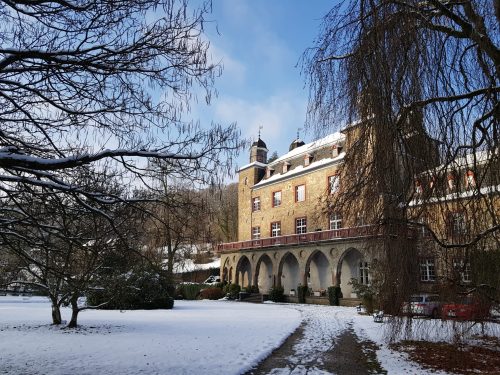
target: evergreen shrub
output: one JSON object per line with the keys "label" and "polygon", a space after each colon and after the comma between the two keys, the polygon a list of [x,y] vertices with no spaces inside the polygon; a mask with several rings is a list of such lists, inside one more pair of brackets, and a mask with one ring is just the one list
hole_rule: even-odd
{"label": "evergreen shrub", "polygon": [[275,286],[270,289],[269,295],[269,299],[274,302],[284,302],[285,298],[284,297],[284,288],[280,286]]}
{"label": "evergreen shrub", "polygon": [[342,294],[340,286],[332,286],[328,288],[328,296],[330,305],[335,306],[339,306],[340,302],[340,298],[342,298]]}

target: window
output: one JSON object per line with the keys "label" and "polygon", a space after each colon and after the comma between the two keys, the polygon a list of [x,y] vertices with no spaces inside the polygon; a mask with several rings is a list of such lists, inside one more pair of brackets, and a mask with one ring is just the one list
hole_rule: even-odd
{"label": "window", "polygon": [[283,164],[282,173],[284,173],[288,172],[289,169],[291,164],[289,163],[291,162],[284,162]]}
{"label": "window", "polygon": [[334,230],[341,229],[342,227],[342,216],[338,213],[332,213],[330,216],[329,224],[329,228],[330,230]]}
{"label": "window", "polygon": [[260,239],[260,226],[254,226],[256,227],[252,227],[252,238],[253,240],[257,240]]}
{"label": "window", "polygon": [[418,231],[421,237],[425,238],[430,236],[429,230],[427,228],[427,218],[425,217],[420,217],[418,220],[419,223],[423,225],[419,226]]}
{"label": "window", "polygon": [[462,212],[453,212],[449,214],[449,219],[448,217],[449,223],[449,235],[453,238],[458,238],[466,234],[466,227],[465,218]]}
{"label": "window", "polygon": [[359,266],[359,280],[360,284],[367,285],[371,284],[370,283],[369,276],[369,263],[364,261],[360,261]]}
{"label": "window", "polygon": [[311,164],[313,156],[309,154],[306,154],[304,158],[304,166],[309,166]]}
{"label": "window", "polygon": [[254,197],[256,198],[252,198],[252,211],[258,211],[262,208],[261,207],[260,197]]}
{"label": "window", "polygon": [[305,218],[299,218],[297,219],[296,220],[296,234],[303,234],[307,233],[307,219]]}
{"label": "window", "polygon": [[282,202],[281,195],[281,191],[277,191],[272,193],[272,205],[273,207],[277,207],[281,205],[281,200]]}
{"label": "window", "polygon": [[295,200],[296,202],[300,202],[305,201],[305,185],[299,185],[295,187]]}
{"label": "window", "polygon": [[456,187],[456,184],[454,175],[450,174],[449,176],[448,174],[448,188],[450,191],[454,191]]}
{"label": "window", "polygon": [[469,170],[466,174],[466,186],[468,189],[472,189],[476,187],[476,181],[475,177],[474,172]]}
{"label": "window", "polygon": [[424,258],[426,259],[421,259],[420,264],[420,281],[428,282],[432,282],[436,280],[435,269],[435,263],[433,258]]}
{"label": "window", "polygon": [[276,237],[281,236],[281,222],[275,222],[271,223],[271,237]]}
{"label": "window", "polygon": [[270,178],[273,174],[274,173],[274,169],[270,167],[267,167],[266,170],[266,178]]}
{"label": "window", "polygon": [[471,274],[470,263],[466,261],[464,264],[464,260],[460,259],[454,259],[453,264],[453,268],[456,273],[460,275],[460,278],[461,282],[467,283],[471,282]]}
{"label": "window", "polygon": [[329,184],[329,190],[330,194],[332,194],[338,191],[339,187],[340,180],[340,176],[338,175],[332,175],[334,176],[329,176],[328,180]]}
{"label": "window", "polygon": [[415,184],[415,193],[418,195],[422,195],[423,191],[422,184],[421,185],[420,181],[416,181]]}

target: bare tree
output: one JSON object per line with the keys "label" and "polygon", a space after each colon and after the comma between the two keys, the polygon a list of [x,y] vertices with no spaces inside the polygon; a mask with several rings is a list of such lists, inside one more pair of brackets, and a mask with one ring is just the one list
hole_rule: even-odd
{"label": "bare tree", "polygon": [[[164,160],[177,175],[186,177],[195,183],[215,182],[222,172],[230,171],[233,153],[239,148],[240,142],[234,125],[225,128],[214,123],[205,131],[199,124],[183,122],[183,115],[189,107],[194,91],[201,91],[208,103],[213,92],[214,79],[221,73],[221,67],[210,62],[207,56],[209,45],[203,34],[203,25],[211,4],[204,1],[199,9],[190,8],[185,0],[112,1],[108,0],[82,1],[40,1],[32,2],[8,0],[0,2],[0,170],[0,200],[16,198],[16,194],[31,187],[49,188],[71,196],[88,209],[95,209],[96,205],[123,201],[131,198],[133,188],[148,183],[146,176],[151,165],[143,160],[153,157]],[[114,196],[74,184],[71,176],[77,173],[95,173],[112,165],[126,187]],[[0,221],[0,231],[9,232],[9,207]]]}
{"label": "bare tree", "polygon": [[[500,17],[498,1],[376,0],[372,1],[343,1],[326,14],[317,44],[304,54],[304,67],[310,86],[308,124],[320,133],[342,127],[352,142],[346,145],[346,158],[342,173],[342,194],[332,197],[328,208],[339,210],[355,225],[359,219],[382,224],[386,239],[378,248],[383,250],[378,259],[383,271],[383,299],[392,301],[392,310],[399,309],[401,301],[417,288],[415,281],[418,277],[417,252],[433,251],[443,259],[442,272],[451,263],[451,258],[459,256],[468,265],[481,254],[492,254],[500,249],[499,191],[500,89],[500,48],[498,36]],[[465,285],[455,273],[443,272],[443,284],[450,283],[468,291],[480,288],[484,280],[479,277]],[[418,249],[408,229],[425,228],[426,245]],[[456,212],[467,218],[467,230],[461,230]],[[498,301],[500,286],[497,280],[490,297]],[[393,232],[397,225],[399,236]]]}

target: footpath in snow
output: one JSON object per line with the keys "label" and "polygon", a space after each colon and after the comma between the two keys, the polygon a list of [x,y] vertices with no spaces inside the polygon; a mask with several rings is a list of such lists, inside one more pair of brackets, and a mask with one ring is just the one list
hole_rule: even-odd
{"label": "footpath in snow", "polygon": [[[377,366],[368,373],[409,374],[424,374],[437,373],[422,368],[401,353],[390,349],[386,341],[386,324],[375,323],[371,317],[358,315],[355,308],[289,304],[256,304],[225,301],[176,301],[174,309],[147,311],[84,311],[79,320],[81,327],[75,330],[64,329],[50,325],[50,304],[45,298],[0,297],[0,375],[28,374],[32,375],[93,374],[123,375],[132,374],[205,374],[240,374],[249,371],[281,345],[299,327],[296,337],[282,364],[265,372],[271,374],[308,374],[353,373],[345,370],[357,360],[360,351],[370,355]],[[456,331],[452,322],[423,319],[414,323],[421,325],[417,331],[420,336],[407,338],[451,342]],[[69,319],[70,309],[63,309],[63,318]]]}

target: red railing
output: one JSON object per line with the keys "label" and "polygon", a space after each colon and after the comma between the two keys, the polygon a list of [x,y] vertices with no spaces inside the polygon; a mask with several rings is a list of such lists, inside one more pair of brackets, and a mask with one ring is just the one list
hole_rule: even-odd
{"label": "red railing", "polygon": [[297,244],[344,239],[349,238],[372,236],[375,236],[381,234],[379,225],[369,225],[368,226],[364,226],[331,230],[310,232],[303,234],[298,234],[274,237],[265,238],[253,240],[219,244],[217,248],[217,252],[227,252],[244,249],[258,248],[274,246],[292,245]]}
{"label": "red railing", "polygon": [[378,236],[384,235],[389,236],[397,236],[405,232],[407,238],[416,238],[418,233],[415,228],[406,226],[390,225],[367,225],[358,227],[344,228],[332,230],[310,232],[303,234],[298,234],[274,237],[263,238],[261,239],[219,244],[217,247],[217,252],[230,252],[245,249],[263,248],[265,247],[291,245],[327,241]]}

